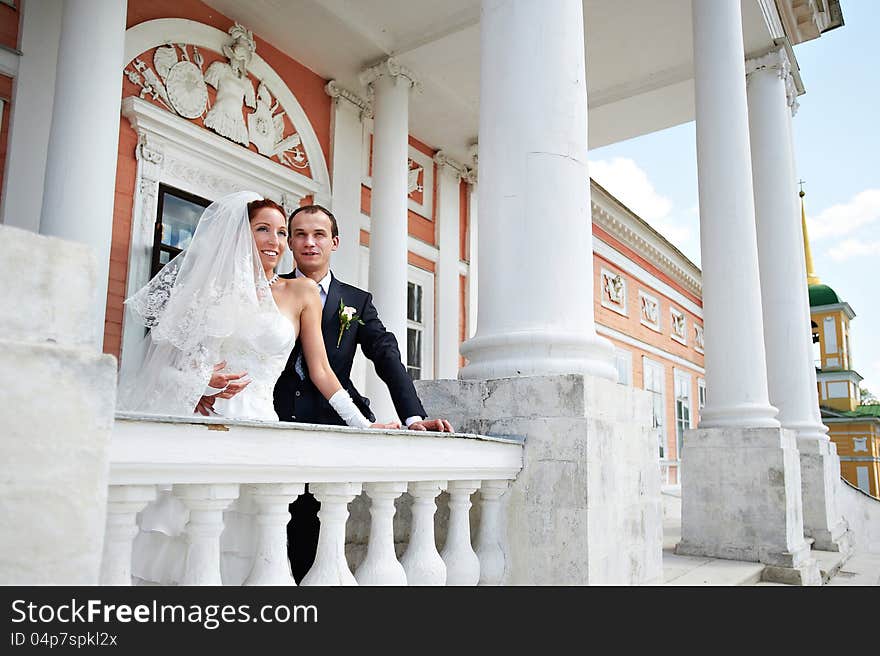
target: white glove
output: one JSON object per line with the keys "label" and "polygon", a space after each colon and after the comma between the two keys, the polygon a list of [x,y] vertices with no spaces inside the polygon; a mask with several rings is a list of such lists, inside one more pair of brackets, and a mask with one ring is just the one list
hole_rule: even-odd
{"label": "white glove", "polygon": [[366,419],[356,406],[347,391],[343,387],[330,397],[329,402],[332,407],[348,426],[360,428],[369,428],[372,422]]}

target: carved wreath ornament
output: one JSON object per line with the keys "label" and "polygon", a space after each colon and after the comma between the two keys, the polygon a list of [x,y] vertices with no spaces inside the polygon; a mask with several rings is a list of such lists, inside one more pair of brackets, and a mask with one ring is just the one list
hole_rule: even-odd
{"label": "carved wreath ornament", "polygon": [[[248,66],[256,51],[256,45],[251,31],[236,23],[229,31],[231,41],[222,47],[225,58],[212,62],[205,71],[205,59],[196,45],[168,43],[156,49],[151,67],[138,57],[124,73],[129,81],[141,87],[140,98],[148,96],[168,110],[190,120],[203,118],[204,127],[245,147],[253,143],[259,153],[294,169],[306,169],[309,165],[300,137],[294,130],[285,136],[284,111],[262,80],[255,93],[253,82],[248,75]],[[208,85],[217,90],[214,104],[209,104]]]}

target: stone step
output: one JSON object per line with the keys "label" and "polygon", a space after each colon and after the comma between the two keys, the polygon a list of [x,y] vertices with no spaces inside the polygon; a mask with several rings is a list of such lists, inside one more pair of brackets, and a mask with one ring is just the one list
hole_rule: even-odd
{"label": "stone step", "polygon": [[677,555],[665,550],[663,557],[664,585],[675,586],[727,586],[754,585],[760,581],[764,565],[757,563]]}

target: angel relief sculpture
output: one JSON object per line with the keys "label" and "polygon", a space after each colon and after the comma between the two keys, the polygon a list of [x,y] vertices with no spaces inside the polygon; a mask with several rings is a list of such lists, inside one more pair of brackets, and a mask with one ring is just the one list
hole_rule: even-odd
{"label": "angel relief sculpture", "polygon": [[[148,96],[167,109],[187,119],[195,119],[204,116],[203,126],[247,148],[253,142],[259,153],[292,168],[306,169],[309,165],[300,137],[295,131],[285,137],[284,111],[274,99],[267,85],[261,81],[256,94],[247,70],[256,51],[256,44],[251,31],[236,23],[229,31],[231,41],[221,48],[227,61],[219,60],[213,62],[204,70],[205,59],[196,45],[170,43],[155,49],[152,69],[139,57],[125,73],[129,81],[141,87],[140,98]],[[217,91],[213,106],[209,105],[208,84]],[[254,112],[247,112],[246,107],[252,108]]]}

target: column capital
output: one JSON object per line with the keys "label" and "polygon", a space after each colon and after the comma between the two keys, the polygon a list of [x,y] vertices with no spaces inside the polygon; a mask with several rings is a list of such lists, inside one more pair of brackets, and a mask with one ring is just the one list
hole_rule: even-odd
{"label": "column capital", "polygon": [[439,150],[434,155],[433,160],[442,172],[455,176],[456,180],[467,179],[471,172],[465,165],[450,157],[443,150]]}
{"label": "column capital", "polygon": [[746,59],[745,66],[747,82],[757,71],[768,70],[775,70],[777,75],[785,84],[787,104],[793,116],[795,115],[799,106],[797,99],[797,89],[791,72],[792,68],[790,60],[784,48],[779,48],[759,57]]}
{"label": "column capital", "polygon": [[423,89],[422,82],[412,70],[404,66],[394,57],[390,56],[376,64],[367,68],[360,73],[359,78],[360,82],[372,91],[373,85],[376,81],[383,77],[390,77],[396,82],[403,78],[410,86],[410,87],[421,93]]}
{"label": "column capital", "polygon": [[372,103],[367,99],[365,99],[353,92],[337,84],[336,80],[330,80],[324,87],[325,93],[336,101],[343,100],[347,101],[357,109],[361,120],[366,117],[370,119],[373,115]]}

